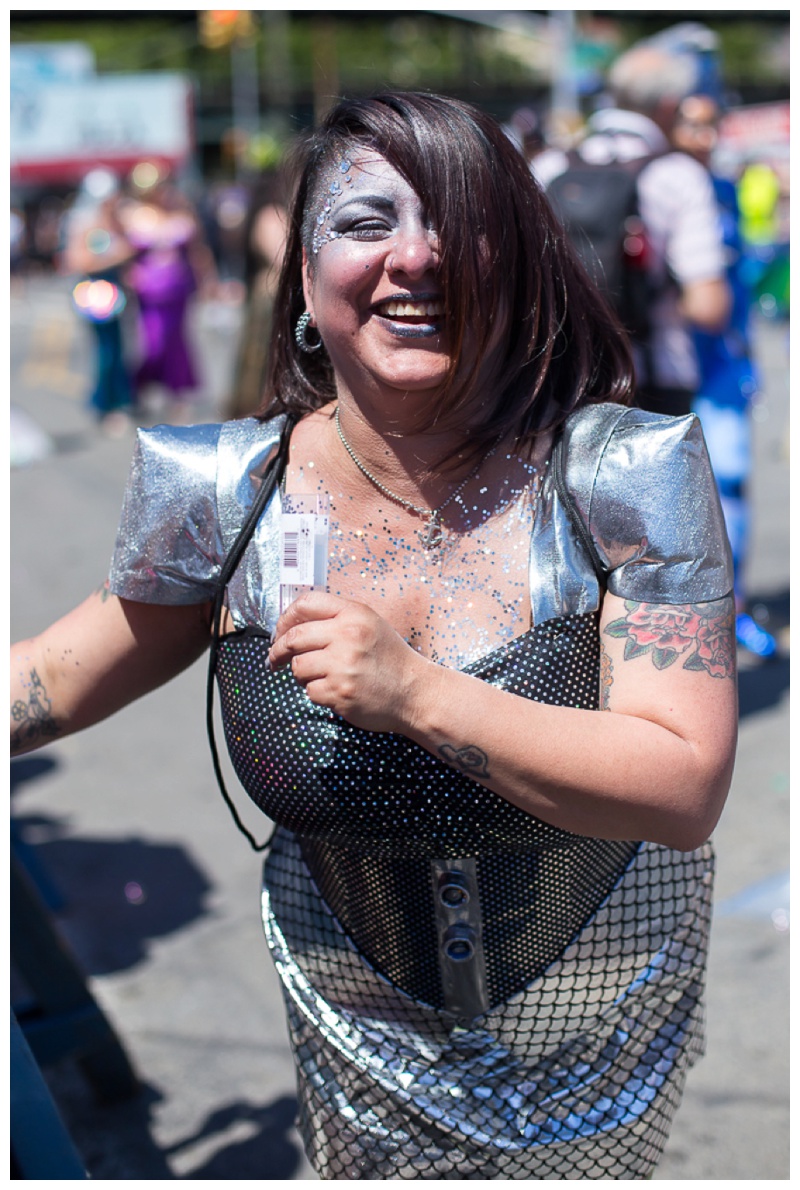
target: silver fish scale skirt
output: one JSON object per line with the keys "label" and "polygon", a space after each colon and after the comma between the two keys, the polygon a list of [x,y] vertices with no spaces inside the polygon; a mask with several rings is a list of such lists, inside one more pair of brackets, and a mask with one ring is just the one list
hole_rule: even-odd
{"label": "silver fish scale skirt", "polygon": [[[687,854],[654,845],[583,838],[539,822],[403,737],[364,732],[310,702],[288,672],[269,673],[267,636],[245,630],[222,638],[217,667],[223,722],[234,767],[248,794],[279,825],[264,870],[263,914],[267,938],[282,983],[298,1074],[299,1124],[309,1158],[322,1179],[454,1178],[634,1179],[650,1174],[663,1150],[689,1065],[703,1052],[703,981],[711,907],[713,855],[709,845]],[[514,693],[555,704],[597,708],[599,655],[594,613],[545,622],[465,670]]]}

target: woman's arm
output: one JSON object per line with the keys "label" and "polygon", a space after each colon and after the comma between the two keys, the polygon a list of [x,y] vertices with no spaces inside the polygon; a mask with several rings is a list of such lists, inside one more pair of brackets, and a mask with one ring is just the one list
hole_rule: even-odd
{"label": "woman's arm", "polygon": [[[67,274],[94,274],[128,263],[135,254],[112,205],[107,204],[95,212],[93,218],[73,216],[68,223],[67,242],[64,250],[59,259],[60,271]],[[98,251],[98,243],[93,243],[90,248],[88,241],[96,232],[107,232],[108,243],[104,251]]]}
{"label": "woman's arm", "polygon": [[365,606],[324,594],[300,598],[280,620],[271,656],[276,667],[289,663],[313,702],[330,707],[358,726],[403,734],[521,808],[564,830],[607,839],[643,839],[688,850],[707,840],[722,809],[732,774],[737,725],[732,599],[682,607],[634,603],[607,594],[600,618],[602,660],[601,711],[547,705],[508,693],[471,676],[427,661],[409,647],[389,625]]}
{"label": "woman's arm", "polygon": [[209,644],[209,604],[173,607],[132,602],[109,594],[107,583],[75,609],[35,637],[19,642],[11,648],[11,750],[13,756],[34,750],[52,740],[89,727],[171,679],[195,661]]}

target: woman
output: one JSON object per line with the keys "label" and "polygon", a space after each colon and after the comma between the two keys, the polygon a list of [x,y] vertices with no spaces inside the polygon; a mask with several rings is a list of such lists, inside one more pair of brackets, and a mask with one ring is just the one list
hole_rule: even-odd
{"label": "woman", "polygon": [[215,272],[210,251],[203,240],[199,221],[188,201],[167,177],[156,175],[156,180],[141,196],[123,208],[123,218],[128,238],[137,254],[127,276],[138,301],[142,356],[134,376],[138,398],[152,385],[162,386],[169,394],[177,419],[185,420],[189,397],[198,387],[197,370],[187,338],[186,323],[190,300],[202,286],[213,281]]}
{"label": "woman", "polygon": [[286,236],[285,180],[281,168],[270,168],[262,174],[252,196],[244,230],[244,276],[245,292],[244,319],[235,362],[232,392],[226,409],[229,417],[242,417],[256,412],[262,404],[264,385],[274,313],[275,296],[283,258]]}
{"label": "woman", "polygon": [[[260,419],[140,433],[107,591],[16,652],[18,734],[22,748],[99,719],[189,665],[207,645],[212,602],[220,575],[227,588],[215,661],[229,750],[247,792],[278,823],[265,868],[263,922],[282,982],[297,1065],[301,1126],[310,1160],[323,1178],[646,1177],[657,1164],[689,1065],[702,1049],[702,991],[713,860],[708,841],[730,784],[736,726],[730,566],[714,484],[695,419],[669,419],[629,409],[631,361],[614,321],[577,264],[526,165],[492,119],[455,100],[403,93],[339,105],[311,140],[297,190],[278,299],[268,403]],[[222,571],[281,439],[288,459],[281,485],[285,496],[320,493],[331,503],[327,590],[303,594],[279,614],[281,581],[293,572],[281,554],[281,499],[273,492],[237,564]],[[66,641],[86,659],[66,671],[57,664]]]}
{"label": "woman", "polygon": [[92,329],[95,348],[95,384],[89,398],[89,405],[105,431],[113,436],[124,433],[130,424],[128,414],[132,399],[132,389],[125,356],[122,318],[127,302],[123,272],[135,253],[125,235],[120,219],[119,181],[114,174],[104,169],[95,169],[86,174],[66,224],[66,244],[59,264],[62,272],[81,276],[73,290],[73,304],[77,313]]}

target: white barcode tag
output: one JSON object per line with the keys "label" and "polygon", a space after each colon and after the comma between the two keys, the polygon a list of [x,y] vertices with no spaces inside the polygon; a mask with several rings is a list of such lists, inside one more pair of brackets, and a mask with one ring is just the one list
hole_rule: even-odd
{"label": "white barcode tag", "polygon": [[314,586],[314,576],[315,515],[303,513],[283,513],[281,519],[281,556],[280,583],[296,586]]}
{"label": "white barcode tag", "polygon": [[279,608],[281,615],[291,603],[303,593],[312,590],[323,591],[327,589],[329,514],[329,499],[326,493],[283,495],[280,525],[280,576]]}

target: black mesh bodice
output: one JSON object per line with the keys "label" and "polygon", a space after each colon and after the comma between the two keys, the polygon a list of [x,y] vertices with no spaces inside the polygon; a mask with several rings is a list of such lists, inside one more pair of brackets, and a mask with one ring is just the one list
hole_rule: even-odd
{"label": "black mesh bodice", "polygon": [[[287,669],[272,674],[268,665],[269,638],[246,631],[224,637],[220,644],[217,671],[225,735],[234,768],[247,793],[266,815],[303,838],[344,845],[372,856],[458,856],[570,847],[577,837],[544,823],[493,793],[403,736],[370,732],[354,727],[333,712],[312,703]],[[544,702],[586,708],[597,708],[599,646],[594,614],[546,622],[469,666],[464,671],[515,694]]]}

